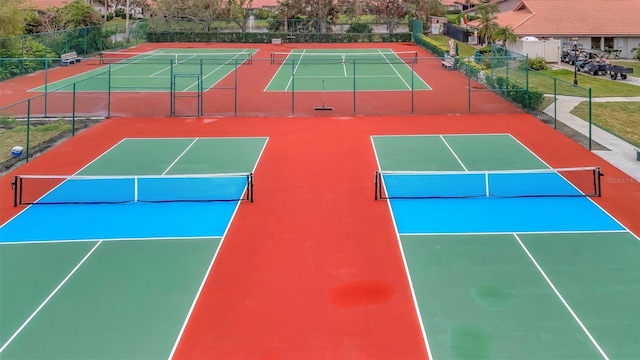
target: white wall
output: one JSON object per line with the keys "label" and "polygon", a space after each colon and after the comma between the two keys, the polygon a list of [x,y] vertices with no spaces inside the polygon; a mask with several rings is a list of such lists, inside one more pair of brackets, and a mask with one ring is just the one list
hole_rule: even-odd
{"label": "white wall", "polygon": [[520,40],[514,44],[508,44],[507,48],[511,50],[524,55],[528,55],[529,59],[541,57],[545,59],[545,62],[554,63],[559,63],[561,54],[561,41],[559,40],[524,41]]}

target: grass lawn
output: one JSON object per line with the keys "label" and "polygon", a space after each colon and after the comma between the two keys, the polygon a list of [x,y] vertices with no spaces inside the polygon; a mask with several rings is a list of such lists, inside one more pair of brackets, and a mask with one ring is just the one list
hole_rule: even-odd
{"label": "grass lawn", "polygon": [[[592,102],[592,115],[593,123],[602,128],[614,134],[636,146],[640,147],[640,102]],[[588,102],[582,102],[570,112],[584,120],[588,120]]]}
{"label": "grass lawn", "polygon": [[[27,146],[27,127],[25,123],[9,118],[0,118],[0,162],[3,162],[11,158],[11,148],[15,146],[22,146],[26,152]],[[70,132],[72,128],[71,122],[59,120],[45,124],[40,124],[36,126],[32,125],[29,128],[29,148],[31,149],[36,146],[57,136],[64,132]]]}
{"label": "grass lawn", "polygon": [[[555,93],[560,95],[588,97],[588,88],[592,89],[591,97],[605,97],[620,96],[624,97],[633,96],[640,96],[640,87],[628,84],[621,81],[612,81],[606,76],[592,76],[587,74],[577,73],[578,83],[578,88],[573,86],[574,72],[567,70],[550,70],[536,71],[532,70],[528,72],[529,86],[547,94],[554,94],[554,77],[558,79],[555,82]],[[474,56],[476,48],[458,41],[458,48],[461,57],[469,57]],[[448,47],[448,42],[451,38],[445,35],[430,35],[429,39],[446,48]],[[640,77],[640,62],[621,62],[628,67],[634,67],[634,74]],[[513,71],[509,75],[522,82],[526,81],[524,71]],[[494,75],[498,73],[497,70]]]}
{"label": "grass lawn", "polygon": [[[458,41],[458,48],[460,57],[473,57],[476,50],[476,48],[474,47]],[[445,35],[429,35],[429,39],[448,49],[448,43],[451,38]]]}

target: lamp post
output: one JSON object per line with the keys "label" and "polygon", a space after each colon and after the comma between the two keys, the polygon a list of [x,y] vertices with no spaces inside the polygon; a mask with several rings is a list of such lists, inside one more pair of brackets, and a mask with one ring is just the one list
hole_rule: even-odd
{"label": "lamp post", "polygon": [[573,45],[573,50],[575,58],[574,61],[574,77],[573,84],[574,86],[578,86],[577,72],[578,66],[577,62],[578,58],[578,44],[577,42],[578,38],[574,37],[573,39],[572,37]]}

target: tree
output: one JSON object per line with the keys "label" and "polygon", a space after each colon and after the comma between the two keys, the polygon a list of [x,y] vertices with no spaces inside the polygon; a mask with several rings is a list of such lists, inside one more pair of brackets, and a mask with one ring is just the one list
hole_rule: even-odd
{"label": "tree", "polygon": [[404,2],[401,0],[370,0],[370,2],[373,13],[386,22],[389,33],[393,33],[397,25],[397,20],[403,18],[407,15],[407,11]]}
{"label": "tree", "polygon": [[495,30],[498,26],[496,22],[497,14],[499,10],[498,5],[494,2],[492,2],[479,4],[476,8],[476,15],[478,16],[478,20],[480,24],[478,28],[478,36],[484,39],[486,44],[492,39],[492,35]]}
{"label": "tree", "polygon": [[492,41],[498,41],[502,42],[502,46],[505,47],[507,43],[514,43],[518,41],[518,36],[513,32],[513,28],[508,25],[503,26],[496,26],[496,27],[492,35]]}
{"label": "tree", "polygon": [[366,14],[368,9],[367,8],[365,1],[359,0],[337,0],[337,6],[340,12],[346,16],[350,20],[357,19]]}
{"label": "tree", "polygon": [[422,20],[426,20],[428,16],[443,16],[445,13],[445,8],[440,1],[436,0],[405,0],[404,4],[407,16],[414,19]]}
{"label": "tree", "polygon": [[24,29],[24,25],[27,13],[24,9],[24,0],[0,0],[0,38],[12,37],[23,34]]}
{"label": "tree", "polygon": [[97,13],[93,7],[85,2],[80,0],[74,0],[73,2],[69,3],[60,9],[60,12],[62,20],[62,26],[65,28],[74,28],[94,26],[102,24],[102,19],[99,13]]}
{"label": "tree", "polygon": [[252,6],[254,0],[227,0],[226,7],[228,14],[228,18],[235,22],[240,28],[243,33],[246,29],[246,25],[248,21],[249,15],[248,9]]}
{"label": "tree", "polygon": [[188,19],[203,26],[204,31],[210,31],[214,20],[222,18],[224,14],[224,0],[153,0],[154,5],[152,7],[155,17],[164,20],[170,31],[172,21],[179,19]]}

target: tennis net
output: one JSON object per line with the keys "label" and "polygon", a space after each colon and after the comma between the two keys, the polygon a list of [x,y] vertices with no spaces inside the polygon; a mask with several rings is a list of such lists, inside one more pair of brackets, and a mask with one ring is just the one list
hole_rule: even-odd
{"label": "tennis net", "polygon": [[375,199],[448,198],[502,197],[568,197],[601,196],[601,180],[602,174],[599,167],[578,167],[574,168],[493,171],[392,171],[376,171],[375,178]]}
{"label": "tennis net", "polygon": [[270,59],[271,64],[296,64],[300,63],[309,64],[368,64],[410,64],[417,63],[418,59],[418,51],[402,51],[400,52],[379,52],[357,53],[332,52],[312,53],[271,52]]}
{"label": "tennis net", "polygon": [[253,52],[219,52],[207,53],[203,52],[187,53],[176,53],[154,52],[139,53],[133,52],[112,52],[106,51],[100,53],[97,58],[100,64],[134,64],[139,63],[143,64],[152,63],[165,64],[169,63],[174,64],[199,64],[201,63],[222,65],[249,64],[253,64]]}
{"label": "tennis net", "polygon": [[193,202],[236,201],[245,200],[253,203],[253,173],[224,173],[222,174],[172,175],[158,176],[68,176],[42,175],[16,175],[13,182],[14,196],[14,206],[33,204],[95,204],[141,202]]}

